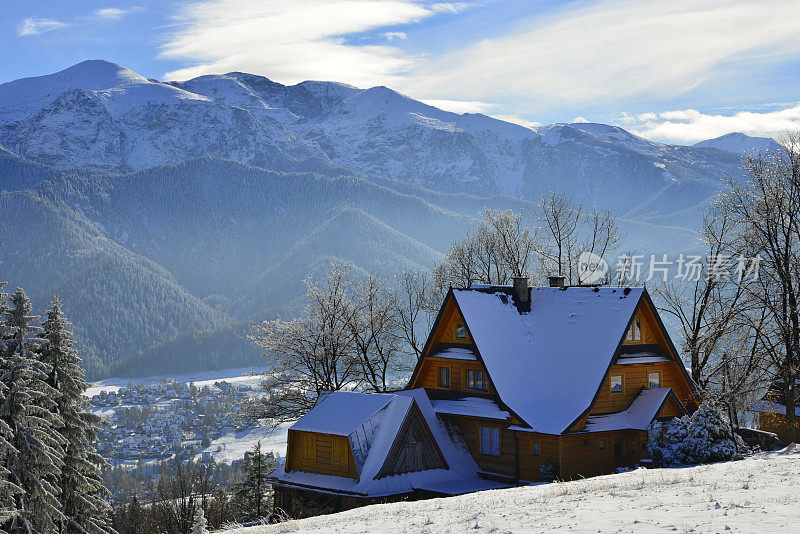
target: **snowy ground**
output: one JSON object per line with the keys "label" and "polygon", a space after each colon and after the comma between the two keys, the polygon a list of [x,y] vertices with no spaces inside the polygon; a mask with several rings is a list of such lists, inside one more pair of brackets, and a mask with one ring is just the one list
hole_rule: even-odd
{"label": "snowy ground", "polygon": [[88,398],[98,394],[102,391],[115,392],[131,383],[135,385],[143,385],[159,383],[165,380],[173,380],[186,383],[193,381],[198,388],[212,384],[217,381],[222,380],[233,383],[257,386],[263,381],[260,375],[265,370],[258,368],[242,368],[200,372],[182,375],[166,375],[132,378],[121,377],[108,379],[91,383],[85,394]]}
{"label": "snowy ground", "polygon": [[566,531],[577,533],[670,533],[679,532],[722,533],[726,532],[761,533],[798,532],[800,481],[800,446],[776,452],[760,454],[741,461],[686,468],[641,470],[571,482],[489,491],[444,499],[371,506],[342,513],[263,527],[253,527],[233,531],[239,534],[261,534],[285,532],[331,532],[346,533],[401,532],[425,533],[456,532],[543,532]]}

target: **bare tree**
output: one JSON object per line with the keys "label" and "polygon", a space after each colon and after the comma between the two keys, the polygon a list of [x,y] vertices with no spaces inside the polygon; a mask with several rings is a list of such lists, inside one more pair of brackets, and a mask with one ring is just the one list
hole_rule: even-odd
{"label": "bare tree", "polygon": [[435,315],[443,299],[442,291],[438,290],[433,277],[422,271],[404,271],[396,280],[396,294],[395,302],[400,330],[407,351],[418,359],[421,355],[428,333],[431,329]]}
{"label": "bare tree", "polygon": [[353,286],[348,265],[331,264],[331,268],[324,285],[319,285],[310,278],[306,280],[306,302],[304,316],[287,321],[279,320],[267,321],[253,328],[250,339],[262,348],[270,369],[264,385],[268,394],[258,403],[257,416],[279,422],[296,419],[312,408],[321,392],[327,390],[339,390],[358,381],[355,367],[357,360],[355,353],[352,328],[353,316],[356,312],[353,302]]}
{"label": "bare tree", "polygon": [[355,369],[361,382],[366,386],[376,392],[384,392],[390,390],[391,381],[402,371],[410,368],[404,360],[405,353],[400,349],[403,338],[396,297],[387,287],[387,280],[371,274],[358,282],[354,297],[355,312],[349,315],[351,333],[356,361]]}
{"label": "bare tree", "polygon": [[744,312],[746,279],[742,277],[737,277],[718,265],[720,258],[731,258],[739,248],[734,237],[735,222],[726,210],[718,209],[704,218],[702,238],[707,248],[707,256],[697,258],[692,267],[683,266],[682,281],[670,281],[655,290],[660,302],[659,309],[674,317],[680,326],[682,348],[689,355],[691,376],[701,390],[705,390],[714,373],[709,369],[722,370],[726,368],[716,366],[723,350],[721,341],[742,325],[737,320],[739,314]]}
{"label": "bare tree", "polygon": [[462,239],[452,244],[443,263],[434,270],[435,285],[441,287],[452,285],[467,287],[475,283],[481,283],[498,285],[508,283],[512,277],[525,275],[530,268],[537,246],[536,231],[524,226],[522,213],[516,213],[511,210],[499,211],[487,209],[484,213],[483,220],[474,235],[469,233]]}
{"label": "bare tree", "polygon": [[758,254],[761,259],[757,281],[747,295],[755,305],[769,312],[770,331],[775,335],[770,338],[762,336],[760,348],[771,364],[775,374],[775,387],[782,390],[790,436],[796,442],[797,424],[796,407],[798,380],[800,376],[800,266],[800,133],[786,134],[782,140],[783,150],[777,153],[767,153],[745,158],[748,179],[745,184],[730,181],[730,191],[723,196],[723,202],[737,223],[739,240],[746,245],[751,254]]}

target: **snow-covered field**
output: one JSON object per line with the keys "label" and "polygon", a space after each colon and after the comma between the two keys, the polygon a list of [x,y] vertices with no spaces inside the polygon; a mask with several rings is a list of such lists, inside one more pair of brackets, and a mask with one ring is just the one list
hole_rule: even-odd
{"label": "snow-covered field", "polygon": [[199,389],[205,385],[211,386],[216,381],[223,380],[232,383],[258,386],[264,379],[259,375],[265,371],[259,368],[243,368],[239,369],[231,369],[208,371],[182,375],[164,375],[132,378],[122,377],[108,379],[91,383],[85,394],[88,398],[98,394],[102,391],[115,392],[129,384],[140,385],[156,384],[165,380],[172,380],[189,384],[192,380]]}
{"label": "snow-covered field", "polygon": [[800,445],[775,452],[759,454],[741,461],[685,468],[641,470],[571,482],[489,491],[450,498],[372,506],[332,515],[262,527],[253,527],[233,531],[239,534],[261,534],[285,532],[333,532],[346,533],[401,532],[425,533],[454,532],[491,532],[660,533],[687,532],[714,533],[735,532],[764,534],[800,531],[800,503]]}

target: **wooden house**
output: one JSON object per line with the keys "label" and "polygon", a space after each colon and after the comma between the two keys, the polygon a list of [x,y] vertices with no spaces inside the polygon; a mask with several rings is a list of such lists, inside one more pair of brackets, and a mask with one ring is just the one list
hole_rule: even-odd
{"label": "wooden house", "polygon": [[795,406],[794,433],[790,432],[790,423],[787,417],[786,392],[785,383],[775,382],[768,389],[763,398],[754,404],[753,411],[758,413],[759,430],[774,433],[779,441],[783,443],[790,443],[800,439],[800,392],[796,393]]}
{"label": "wooden house", "polygon": [[[406,391],[396,392],[396,398],[414,399],[408,410],[416,406],[441,453],[441,459],[430,453],[435,449],[417,434],[398,431],[404,423],[374,407],[393,395],[357,395],[352,402],[372,406],[364,412],[383,413],[381,427],[394,437],[393,447],[372,447],[368,456],[377,458],[369,470],[365,461],[360,468],[354,450],[365,450],[352,429],[370,418],[352,409],[354,419],[334,432],[304,423],[304,418],[316,418],[330,400],[324,400],[290,430],[286,466],[272,477],[279,493],[275,504],[289,511],[286,489],[327,492],[338,497],[336,510],[379,500],[450,494],[542,481],[549,475],[564,479],[610,473],[648,459],[648,427],[653,420],[665,421],[692,412],[698,408],[697,394],[645,288],[581,287],[528,287],[526,279],[516,279],[513,286],[474,286],[468,289],[451,289],[446,296]],[[426,463],[414,464],[418,471],[407,473],[376,466],[404,464],[393,457],[401,448],[428,450]],[[303,432],[314,432],[327,444],[315,446],[321,454],[314,464],[303,463]],[[335,470],[326,464],[332,440],[339,439],[348,452],[347,464]],[[336,477],[338,489],[322,484],[320,476]],[[353,482],[342,485],[345,476]]]}

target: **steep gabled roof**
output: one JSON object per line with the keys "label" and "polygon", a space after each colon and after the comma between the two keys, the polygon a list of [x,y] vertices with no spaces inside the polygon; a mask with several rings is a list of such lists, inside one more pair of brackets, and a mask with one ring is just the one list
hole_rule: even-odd
{"label": "steep gabled roof", "polygon": [[[283,465],[270,475],[281,484],[315,488],[333,492],[375,497],[410,492],[419,489],[449,493],[441,488],[452,486],[461,490],[452,493],[460,493],[507,486],[478,477],[478,467],[463,444],[457,442],[450,436],[436,416],[434,409],[423,389],[401,391],[391,394],[373,394],[342,392],[335,392],[322,401],[290,429],[298,430],[323,428],[324,418],[338,413],[343,409],[349,409],[361,404],[365,406],[358,415],[342,414],[336,418],[346,420],[348,425],[342,425],[337,421],[332,428],[342,431],[356,423],[348,436],[356,461],[359,465],[359,479],[295,470],[287,472]],[[447,467],[383,476],[381,470],[406,417],[415,405],[428,427]],[[296,426],[309,416],[314,425]],[[368,414],[375,406],[381,406],[374,412]],[[317,432],[321,430],[307,430]]]}
{"label": "steep gabled roof", "polygon": [[493,384],[504,404],[537,432],[561,434],[590,406],[624,336],[628,325],[644,293],[643,288],[579,287],[558,288],[534,286],[531,290],[531,308],[529,313],[520,313],[512,300],[507,297],[509,288],[452,290],[452,294]]}

